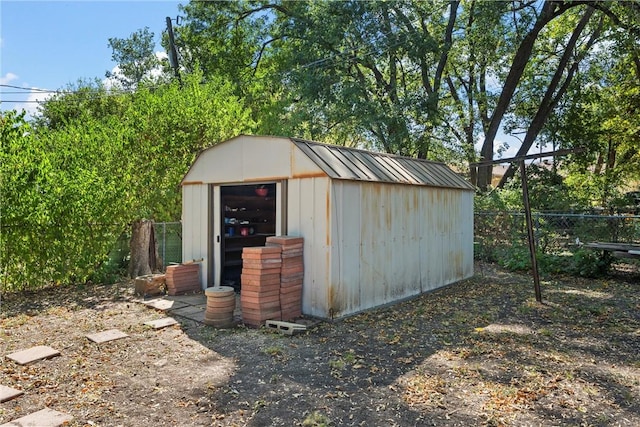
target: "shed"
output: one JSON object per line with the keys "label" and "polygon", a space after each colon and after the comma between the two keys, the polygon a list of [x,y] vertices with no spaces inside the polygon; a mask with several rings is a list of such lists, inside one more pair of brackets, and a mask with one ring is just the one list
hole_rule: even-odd
{"label": "shed", "polygon": [[200,278],[202,287],[227,284],[240,288],[241,251],[244,246],[263,246],[268,235],[302,236],[304,240],[303,314],[324,318],[337,318],[411,297],[469,277],[473,274],[473,205],[474,187],[443,163],[422,160],[331,145],[294,138],[241,135],[201,151],[182,181],[183,202],[182,217],[183,259],[203,259]]}

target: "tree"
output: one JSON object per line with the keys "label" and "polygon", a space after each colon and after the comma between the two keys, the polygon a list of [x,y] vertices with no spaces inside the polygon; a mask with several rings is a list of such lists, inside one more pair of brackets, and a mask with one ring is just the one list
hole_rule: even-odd
{"label": "tree", "polygon": [[108,71],[105,74],[107,78],[113,79],[120,84],[122,88],[128,90],[136,87],[142,82],[146,80],[154,81],[160,79],[162,75],[162,65],[155,53],[154,33],[150,31],[148,27],[143,28],[145,29],[140,29],[131,34],[129,38],[109,38],[109,45],[112,50],[112,60],[118,64],[118,69],[116,72]]}
{"label": "tree", "polygon": [[[562,54],[555,69],[542,98],[538,103],[535,113],[529,122],[526,134],[516,156],[523,156],[527,154],[546,123],[547,119],[555,107],[565,95],[580,64],[588,52],[599,39],[602,25],[602,21],[594,28],[590,36],[578,52],[576,45],[581,35],[594,13],[594,9],[587,8],[574,30],[566,45],[562,49]],[[515,173],[518,166],[511,164],[501,179],[498,187],[503,186]]]}
{"label": "tree", "polygon": [[[493,112],[489,126],[485,134],[485,138],[481,152],[481,159],[493,159],[494,141],[515,93],[527,67],[531,64],[530,60],[537,40],[545,27],[554,20],[573,8],[586,7],[595,9],[601,14],[611,20],[618,29],[627,29],[630,35],[637,38],[640,33],[637,24],[637,20],[640,10],[633,2],[564,1],[545,1],[535,21],[526,34],[515,53],[507,76],[503,84],[499,99]],[[538,114],[529,134],[527,144],[531,142],[539,132],[554,105],[562,98],[562,94],[566,89],[566,84],[556,95],[554,88],[558,83],[559,77],[568,59],[565,54],[564,60],[557,61],[557,71],[548,82],[545,99],[542,108],[538,109]],[[491,165],[478,167],[478,186],[482,189],[486,189],[491,181]],[[572,78],[571,74],[564,82],[569,84]],[[577,67],[579,62],[573,62],[572,67]],[[572,74],[576,71],[570,68],[568,73]],[[591,39],[591,46],[595,40]]]}
{"label": "tree", "polygon": [[[269,1],[220,3],[195,2],[184,8],[186,18],[184,26],[178,29],[182,46],[193,63],[205,64],[205,74],[223,73],[234,76],[242,96],[250,93],[256,79],[266,78],[275,89],[269,96],[281,97],[269,113],[284,118],[292,132],[302,136],[377,148],[384,151],[412,156],[451,160],[462,157],[468,162],[476,160],[475,143],[484,135],[481,157],[493,159],[495,136],[505,125],[505,120],[517,115],[515,100],[530,81],[540,82],[537,87],[545,94],[525,145],[529,145],[544,128],[548,115],[562,98],[588,48],[581,36],[590,22],[601,23],[604,17],[624,28],[631,20],[622,18],[616,9],[634,7],[613,2],[577,1],[519,1],[503,2],[451,1],[417,2],[407,0],[394,2]],[[477,183],[484,189],[491,179],[491,167],[478,169]],[[564,52],[564,56],[540,50],[551,43]],[[544,64],[545,78],[532,72],[535,64]],[[586,14],[581,24],[572,19],[580,14]],[[550,31],[549,26],[562,17],[561,23]],[[494,88],[488,86],[487,81],[498,81]],[[261,74],[264,64],[271,72]],[[264,116],[264,108],[254,117]],[[551,54],[544,63],[545,52]]]}
{"label": "tree", "polygon": [[120,181],[110,174],[117,170],[123,156],[113,152],[111,142],[120,136],[120,128],[115,117],[99,123],[87,115],[67,124],[64,128],[45,132],[31,127],[24,122],[24,117],[8,112],[2,116],[2,144],[0,168],[2,172],[2,202],[0,207],[1,227],[1,272],[3,290],[18,290],[48,284],[85,281],[102,266],[122,227],[118,222],[121,205],[119,198],[124,189]]}
{"label": "tree", "polygon": [[[509,54],[511,46],[508,42],[512,37],[514,24],[506,17],[511,9],[509,2],[485,2],[471,1],[464,4],[454,32],[458,36],[453,44],[445,76],[448,91],[440,103],[440,114],[443,124],[437,131],[440,138],[450,146],[457,147],[463,161],[461,169],[472,163],[477,161],[476,144],[480,137],[486,130],[490,121],[490,108],[494,105],[497,97],[488,83],[502,72],[500,66],[502,59]],[[476,168],[470,168],[470,182],[477,182]]]}
{"label": "tree", "polygon": [[141,85],[134,93],[104,93],[100,90],[86,92],[115,98],[107,103],[119,108],[91,110],[91,106],[104,106],[99,97],[84,105],[89,108],[71,115],[78,98],[76,93],[68,93],[70,105],[64,105],[64,93],[43,105],[43,116],[54,119],[55,127],[47,128],[48,120],[42,120],[33,128],[13,112],[2,117],[3,146],[0,154],[2,178],[2,271],[4,288],[17,290],[48,283],[82,282],[100,273],[107,262],[107,255],[117,239],[130,225],[141,219],[177,220],[181,212],[181,195],[179,183],[200,150],[217,142],[254,128],[248,111],[233,94],[231,85],[219,79],[201,85],[202,76],[196,73],[184,79],[182,88],[176,83],[150,88]]}
{"label": "tree", "polygon": [[123,115],[130,99],[118,88],[107,89],[99,79],[93,80],[80,80],[63,88],[57,92],[38,107],[38,112],[31,121],[35,128],[40,128],[46,131],[52,131],[64,128],[68,123],[83,119],[98,120],[106,117]]}
{"label": "tree", "polygon": [[[434,144],[429,134],[438,121],[437,112],[443,75],[452,38],[459,1],[419,2],[283,2],[192,3],[185,9],[186,17],[184,27],[177,30],[184,48],[204,66],[205,72],[233,72],[236,76],[257,75],[263,64],[276,65],[272,70],[279,78],[279,87],[287,102],[279,103],[281,114],[293,123],[291,130],[313,139],[325,136],[342,141],[353,140],[361,144],[372,144],[383,151],[426,157]],[[224,46],[236,61],[221,53]]]}
{"label": "tree", "polygon": [[588,195],[591,202],[600,206],[610,206],[622,191],[634,190],[631,184],[640,181],[640,109],[639,68],[635,66],[634,53],[621,49],[621,44],[611,44],[610,49],[600,51],[587,75],[581,76],[579,81],[571,88],[568,100],[554,118],[558,123],[558,138],[570,146],[580,146],[588,148],[585,152],[575,156],[573,162],[567,164],[567,181],[572,184],[572,188],[583,196]]}

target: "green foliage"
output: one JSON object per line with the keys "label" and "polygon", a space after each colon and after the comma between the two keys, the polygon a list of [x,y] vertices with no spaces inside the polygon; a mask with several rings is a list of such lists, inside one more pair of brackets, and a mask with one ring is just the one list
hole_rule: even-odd
{"label": "green foliage", "polygon": [[316,410],[309,414],[304,419],[301,424],[304,427],[329,427],[333,425],[329,418],[324,414]]}
{"label": "green foliage", "polygon": [[514,271],[525,271],[531,269],[531,261],[529,248],[526,246],[515,245],[508,247],[502,247],[498,250],[497,263],[504,268]]}
{"label": "green foliage", "polygon": [[[191,2],[183,8],[184,23],[176,28],[177,43],[186,69],[203,68],[205,79],[222,75],[234,82],[235,93],[246,101],[262,133],[286,134],[402,154],[455,162],[463,167],[477,158],[474,146],[489,127],[506,77],[522,68],[522,76],[510,83],[514,92],[505,109],[506,127],[518,133],[527,130],[547,88],[553,83],[558,90],[552,93],[564,93],[563,80],[553,81],[554,75],[568,76],[569,63],[557,74],[570,35],[586,11],[595,11],[571,58],[581,61],[580,77],[590,74],[597,52],[608,53],[607,44],[620,38],[620,51],[628,53],[635,49],[628,32],[616,31],[617,27],[627,27],[635,22],[633,8],[621,6],[612,1],[598,2],[597,10],[579,2],[546,2],[551,12],[535,32],[530,32],[540,15],[540,8],[521,5],[517,2],[439,1],[420,2],[246,1]],[[565,144],[562,128],[582,126],[582,121],[565,122],[552,116],[551,124],[536,133],[535,143],[574,147],[576,140]],[[559,96],[557,105],[544,111],[566,112],[575,90],[603,80],[594,75],[586,81],[575,77],[567,96]],[[521,43],[530,37],[535,40],[531,55],[524,57],[522,64],[511,64]],[[602,45],[590,50],[589,34],[601,34]],[[600,23],[609,31],[598,32]],[[631,65],[620,70],[634,70]],[[628,94],[634,86],[626,85]]]}
{"label": "green foliage", "polygon": [[152,75],[152,70],[160,71],[161,63],[154,53],[155,46],[154,33],[150,31],[148,27],[143,28],[145,29],[140,29],[131,34],[129,38],[124,39],[118,38],[109,38],[109,45],[112,50],[112,60],[118,64],[119,72],[114,73],[110,71],[106,71],[106,77],[114,79],[125,89],[135,88],[139,84],[145,80],[153,82],[159,79],[154,79]]}
{"label": "green foliage", "polygon": [[[566,274],[575,276],[593,278],[602,277],[606,275],[611,265],[612,259],[611,255],[607,252],[601,253],[598,251],[586,249],[578,249],[573,252],[567,252],[559,254],[555,253],[545,253],[538,250],[536,254],[539,271],[543,274]],[[527,271],[531,270],[531,261],[530,252],[527,246],[522,246],[517,245],[510,247],[503,247],[498,250],[496,261],[502,267],[512,271]]]}
{"label": "green foliage", "polygon": [[520,211],[523,205],[522,198],[522,192],[520,188],[510,187],[505,189],[496,189],[488,193],[477,193],[474,200],[474,209],[478,212],[483,212]]}
{"label": "green foliage", "polygon": [[[247,111],[232,93],[231,85],[219,80],[201,84],[201,75],[195,74],[186,78],[181,89],[177,83],[152,89],[140,87],[137,92],[130,94],[107,92],[100,88],[88,88],[85,94],[91,94],[91,100],[76,93],[69,95],[69,106],[61,95],[43,106],[43,115],[33,128],[14,112],[2,113],[2,148],[0,152],[2,184],[1,223],[1,260],[2,291],[9,291],[95,279],[107,279],[119,270],[119,263],[109,263],[109,253],[124,230],[136,219],[174,220],[180,217],[181,207],[180,181],[200,149],[243,132],[250,132],[253,126]],[[75,111],[74,104],[83,102],[87,110]]]}
{"label": "green foliage", "polygon": [[10,112],[2,117],[3,134],[2,161],[1,252],[2,290],[24,289],[54,283],[85,281],[97,270],[104,260],[104,256],[115,241],[114,235],[122,225],[112,221],[119,202],[116,189],[107,177],[102,176],[96,160],[103,157],[110,158],[105,139],[101,138],[101,129],[88,133],[75,127],[68,127],[62,132],[40,134],[29,128],[20,117]]}
{"label": "green foliage", "polygon": [[569,273],[577,276],[594,278],[604,276],[608,272],[612,262],[612,258],[609,252],[598,253],[598,251],[585,249],[580,249],[573,253],[572,259],[568,269]]}

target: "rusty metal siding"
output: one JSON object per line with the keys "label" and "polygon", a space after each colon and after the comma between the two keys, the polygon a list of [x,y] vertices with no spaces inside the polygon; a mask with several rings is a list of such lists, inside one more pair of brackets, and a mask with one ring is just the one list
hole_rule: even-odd
{"label": "rusty metal siding", "polygon": [[329,305],[327,309],[336,316],[346,315],[415,295],[469,277],[473,274],[473,214],[472,209],[473,193],[449,188],[436,188],[334,180],[331,187],[331,275],[329,285]]}
{"label": "rusty metal siding", "polygon": [[304,237],[304,268],[303,313],[326,318],[330,317],[328,306],[329,295],[327,287],[329,282],[331,253],[329,245],[330,239],[329,233],[330,179],[326,177],[314,177],[299,179],[289,179],[288,184],[287,205],[288,235]]}
{"label": "rusty metal siding", "polygon": [[[182,230],[183,235],[182,244],[183,261],[194,260],[204,258],[206,261],[208,256],[209,216],[209,189],[208,185],[203,184],[195,185],[183,186]],[[208,266],[209,262],[201,262],[200,281],[202,289],[207,288]]]}
{"label": "rusty metal siding", "polygon": [[[213,195],[220,184],[279,181],[280,202],[286,199],[286,214],[279,214],[276,220],[287,219],[277,230],[304,237],[304,264],[303,313],[324,318],[343,316],[409,297],[473,275],[473,187],[443,164],[286,138],[241,136],[220,144],[202,152],[183,180],[183,252],[185,260],[212,257],[216,248],[208,248],[210,204],[208,185],[214,185]],[[207,268],[215,269],[217,264],[204,262],[201,286],[206,287]]]}
{"label": "rusty metal siding", "polygon": [[465,180],[442,163],[367,151],[292,138],[291,141],[322,169],[328,176],[334,179],[419,185],[437,187],[454,188],[473,191],[474,187]]}

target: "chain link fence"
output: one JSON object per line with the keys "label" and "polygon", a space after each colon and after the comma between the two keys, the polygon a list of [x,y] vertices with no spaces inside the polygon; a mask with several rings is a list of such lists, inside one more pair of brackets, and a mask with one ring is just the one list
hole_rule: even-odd
{"label": "chain link fence", "polygon": [[[169,265],[182,262],[182,227],[180,222],[159,222],[154,224],[154,233],[163,271]],[[111,264],[120,266],[124,269],[128,266],[130,255],[130,244],[131,234],[129,230],[120,236],[116,245],[111,252],[109,256]]]}
{"label": "chain link fence", "polygon": [[154,223],[154,230],[156,241],[158,245],[158,252],[163,264],[163,270],[169,265],[173,263],[182,263],[182,227],[180,222],[165,222],[163,223]]}
{"label": "chain link fence", "polygon": [[[532,213],[535,240],[537,249],[541,252],[547,254],[556,254],[575,250],[582,248],[584,244],[594,242],[609,242],[631,244],[640,244],[640,215],[609,215],[570,213]],[[521,212],[476,212],[474,225],[475,243],[475,258],[495,262],[497,254],[515,248],[527,246],[527,233],[525,215]]]}
{"label": "chain link fence", "polygon": [[[129,263],[130,230],[126,231],[116,238],[123,226],[96,226],[85,226],[86,232],[73,234],[85,236],[81,239],[70,238],[74,228],[65,231],[63,226],[43,228],[20,226],[3,226],[0,241],[0,290],[21,290],[41,287],[53,283],[64,283],[81,280],[101,265],[105,268],[111,280],[117,280],[118,274],[125,273]],[[608,215],[569,213],[533,213],[535,244],[542,254],[574,254],[589,242],[607,242],[640,244],[640,215]],[[523,262],[527,259],[527,233],[524,214],[520,212],[475,212],[474,230],[475,259],[493,262],[511,258],[521,253]],[[163,272],[169,264],[182,262],[182,227],[180,222],[160,222],[153,225]],[[95,254],[109,253],[107,264],[95,264]],[[94,280],[106,280],[105,277],[97,276]],[[636,264],[640,264],[639,260],[632,260]]]}

